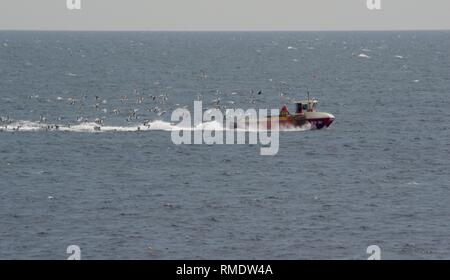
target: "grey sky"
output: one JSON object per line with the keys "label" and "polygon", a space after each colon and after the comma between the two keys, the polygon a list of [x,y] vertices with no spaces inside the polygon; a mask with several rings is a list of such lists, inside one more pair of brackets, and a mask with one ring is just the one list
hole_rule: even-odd
{"label": "grey sky", "polygon": [[450,0],[382,0],[382,11],[371,11],[366,8],[366,0],[82,0],[82,11],[69,11],[66,7],[66,0],[0,0],[0,29],[59,30],[379,30],[422,29],[450,29]]}

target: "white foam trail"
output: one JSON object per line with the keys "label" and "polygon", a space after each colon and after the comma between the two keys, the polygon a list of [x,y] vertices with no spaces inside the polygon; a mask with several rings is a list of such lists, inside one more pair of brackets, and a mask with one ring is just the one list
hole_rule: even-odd
{"label": "white foam trail", "polygon": [[208,122],[204,122],[197,125],[192,129],[195,130],[205,130],[209,131],[216,130],[222,130],[224,129],[223,124],[217,121],[212,121]]}
{"label": "white foam trail", "polygon": [[280,131],[290,131],[294,132],[305,131],[311,130],[312,128],[311,124],[308,122],[302,126],[298,126],[284,127],[280,127]]}
{"label": "white foam trail", "polygon": [[[247,129],[241,128],[227,128],[221,123],[217,121],[204,122],[193,127],[182,127],[178,125],[163,121],[157,120],[143,124],[139,124],[126,126],[122,126],[100,125],[94,122],[86,122],[74,124],[52,124],[22,120],[0,125],[0,132],[34,132],[57,131],[67,132],[90,133],[113,132],[125,132],[148,131],[167,131],[178,130],[195,131],[199,130],[210,131],[226,130],[257,132],[258,130],[257,125],[251,126]],[[311,129],[311,125],[308,123],[300,127],[280,127],[280,131],[305,131]],[[259,131],[264,131],[263,129],[259,129]]]}
{"label": "white foam trail", "polygon": [[148,129],[151,130],[155,130],[170,131],[177,128],[172,124],[171,123],[159,120],[155,120],[157,121],[149,122],[148,125]]}

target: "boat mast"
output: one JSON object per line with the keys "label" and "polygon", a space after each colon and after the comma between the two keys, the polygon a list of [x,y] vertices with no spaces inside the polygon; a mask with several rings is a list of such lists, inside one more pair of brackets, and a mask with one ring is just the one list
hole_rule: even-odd
{"label": "boat mast", "polygon": [[310,101],[310,97],[309,90],[307,87],[307,98],[308,106],[307,104],[308,108],[308,112],[311,108]]}

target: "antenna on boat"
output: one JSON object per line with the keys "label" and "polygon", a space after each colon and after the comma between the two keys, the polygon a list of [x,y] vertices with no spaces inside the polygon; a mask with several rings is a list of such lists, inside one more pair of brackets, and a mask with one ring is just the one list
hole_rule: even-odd
{"label": "antenna on boat", "polygon": [[308,112],[311,108],[310,95],[309,90],[307,87],[307,104]]}
{"label": "antenna on boat", "polygon": [[309,104],[310,101],[310,96],[309,89],[307,86],[306,90],[307,88],[307,98]]}

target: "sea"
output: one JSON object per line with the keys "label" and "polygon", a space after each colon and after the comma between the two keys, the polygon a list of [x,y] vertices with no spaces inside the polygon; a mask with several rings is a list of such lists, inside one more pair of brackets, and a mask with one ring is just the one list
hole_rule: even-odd
{"label": "sea", "polygon": [[[373,253],[369,246],[376,245],[382,259],[450,259],[450,31],[335,32],[62,32],[0,31],[0,259],[68,259],[71,255],[70,245],[79,246],[81,259],[244,259],[369,259]],[[293,113],[293,100],[306,99],[308,94],[319,101],[317,110],[334,114],[335,120],[330,127],[320,130],[306,128],[279,132],[279,153],[269,156],[260,154],[261,144],[174,144],[172,113],[178,108],[192,110],[194,101],[201,100],[204,108],[278,109],[285,103]]]}

